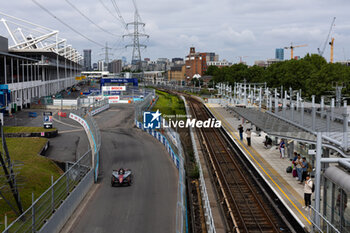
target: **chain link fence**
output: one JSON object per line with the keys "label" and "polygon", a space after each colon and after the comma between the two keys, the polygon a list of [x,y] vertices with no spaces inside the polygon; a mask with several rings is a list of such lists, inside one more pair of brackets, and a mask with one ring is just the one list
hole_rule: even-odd
{"label": "chain link fence", "polygon": [[66,165],[66,170],[64,174],[54,182],[52,177],[52,185],[39,197],[35,200],[33,193],[32,196],[32,205],[20,216],[7,227],[2,233],[22,233],[37,232],[47,221],[55,211],[59,208],[62,203],[76,187],[79,183],[86,175],[91,169],[91,149],[83,155],[79,158],[77,162],[69,164],[68,162]]}

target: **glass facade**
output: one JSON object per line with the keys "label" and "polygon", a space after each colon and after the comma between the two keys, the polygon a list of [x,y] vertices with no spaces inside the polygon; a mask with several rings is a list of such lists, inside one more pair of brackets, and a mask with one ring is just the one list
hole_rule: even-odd
{"label": "glass facade", "polygon": [[275,58],[280,60],[284,60],[284,49],[282,48],[276,48],[275,54]]}

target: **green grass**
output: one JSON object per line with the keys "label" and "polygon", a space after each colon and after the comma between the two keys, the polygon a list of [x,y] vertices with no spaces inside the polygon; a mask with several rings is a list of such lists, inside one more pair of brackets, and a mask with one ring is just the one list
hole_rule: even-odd
{"label": "green grass", "polygon": [[[37,199],[51,184],[51,175],[53,175],[55,181],[63,172],[54,162],[49,159],[39,155],[38,153],[48,140],[45,138],[6,138],[8,148],[12,161],[17,161],[23,165],[16,167],[14,172],[18,172],[17,178],[17,182],[19,185],[19,191],[22,202],[23,208],[25,210],[31,205],[32,199],[32,192]],[[9,218],[10,222],[17,217],[10,207],[6,203],[4,200],[0,200],[0,216],[4,216],[5,213]],[[16,206],[11,192],[4,192],[5,196],[9,199],[14,206]],[[2,167],[0,168],[0,176],[4,175]],[[1,177],[0,184],[4,183],[3,177],[2,179]],[[0,147],[1,152],[3,151],[1,145]]]}
{"label": "green grass", "polygon": [[56,130],[56,128],[46,129],[42,127],[32,127],[14,126],[5,126],[4,129],[4,133],[34,133],[47,132],[51,132]]}
{"label": "green grass", "polygon": [[[181,98],[175,95],[172,95],[165,92],[156,90],[156,94],[160,97],[159,98],[152,110],[156,111],[158,108],[162,115],[186,115],[186,112],[184,104]],[[164,118],[168,119],[168,116]]]}

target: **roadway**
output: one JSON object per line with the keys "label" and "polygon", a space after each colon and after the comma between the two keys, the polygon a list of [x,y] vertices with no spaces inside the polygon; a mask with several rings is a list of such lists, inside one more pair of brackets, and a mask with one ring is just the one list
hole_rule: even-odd
{"label": "roadway", "polygon": [[[101,176],[98,184],[93,187],[91,192],[68,222],[61,232],[79,232],[90,233],[119,232],[123,233],[142,232],[175,232],[178,172],[172,163],[164,147],[155,139],[150,135],[134,127],[134,109],[132,105],[117,105],[95,117],[101,131],[102,143],[100,154],[100,165]],[[111,187],[110,181],[112,169],[117,169],[123,167],[132,169],[134,176],[134,182],[132,186],[128,187]]]}

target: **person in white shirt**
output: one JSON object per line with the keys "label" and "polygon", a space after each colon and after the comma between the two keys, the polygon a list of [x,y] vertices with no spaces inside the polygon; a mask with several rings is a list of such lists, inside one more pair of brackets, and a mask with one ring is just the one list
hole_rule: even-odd
{"label": "person in white shirt", "polygon": [[310,177],[310,175],[307,175],[306,178],[304,186],[304,193],[305,207],[302,207],[308,209],[311,204],[311,196],[313,191],[312,190],[313,186],[313,182]]}

